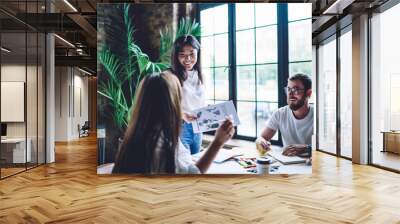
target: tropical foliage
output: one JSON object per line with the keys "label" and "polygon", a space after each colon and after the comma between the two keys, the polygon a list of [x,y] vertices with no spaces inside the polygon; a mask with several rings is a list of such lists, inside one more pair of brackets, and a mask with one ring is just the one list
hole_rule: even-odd
{"label": "tropical foliage", "polygon": [[134,35],[135,31],[132,18],[129,13],[130,4],[124,4],[120,10],[122,15],[116,19],[122,20],[122,27],[115,27],[111,25],[108,27],[113,38],[117,39],[125,45],[120,48],[126,52],[114,51],[107,46],[103,46],[98,53],[98,61],[104,68],[106,77],[99,80],[98,94],[106,98],[112,109],[112,116],[117,128],[124,130],[129,122],[129,117],[134,101],[134,94],[142,78],[149,74],[162,71],[169,67],[170,63],[170,55],[173,42],[176,38],[186,34],[191,34],[197,37],[200,37],[200,25],[190,19],[181,19],[176,33],[172,33],[172,26],[165,27],[164,31],[160,31],[160,56],[158,62],[152,62],[148,57],[135,42]]}
{"label": "tropical foliage", "polygon": [[165,63],[170,64],[171,49],[172,49],[173,44],[174,40],[182,36],[187,35],[189,34],[195,36],[198,40],[200,37],[201,33],[200,24],[198,23],[194,20],[193,21],[189,18],[181,18],[176,33],[174,34],[171,26],[167,26],[164,31],[160,31],[160,58],[159,60]]}

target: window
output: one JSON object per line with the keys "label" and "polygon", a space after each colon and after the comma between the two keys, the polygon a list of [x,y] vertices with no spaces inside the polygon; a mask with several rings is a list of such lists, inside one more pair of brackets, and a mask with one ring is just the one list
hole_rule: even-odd
{"label": "window", "polygon": [[[280,91],[278,84],[279,78],[287,80],[288,74],[283,74],[279,77],[278,64],[288,60],[279,60],[278,53],[278,36],[279,18],[288,17],[287,6],[292,4],[239,3],[235,4],[222,4],[211,6],[207,4],[201,5],[200,20],[202,31],[201,41],[202,47],[201,59],[202,63],[202,69],[206,80],[207,98],[209,103],[215,103],[228,100],[234,100],[241,122],[237,129],[238,138],[248,138],[253,139],[261,133],[272,113],[280,105],[286,105],[285,98],[280,95]],[[292,46],[293,56],[291,60],[293,66],[286,64],[296,71],[303,71],[311,76],[311,4],[297,4],[295,5],[308,7],[309,11],[299,12],[293,8],[291,17],[295,18],[293,32],[297,32],[290,39],[291,43],[283,43],[285,47]],[[278,13],[280,8],[286,10],[283,14]],[[277,133],[272,140],[279,140]]]}
{"label": "window", "polygon": [[353,77],[352,68],[352,25],[350,24],[337,32],[336,35],[331,36],[324,40],[317,46],[318,82],[318,106],[317,145],[318,150],[334,154],[343,158],[352,159],[352,81]]}
{"label": "window", "polygon": [[206,98],[208,103],[212,104],[229,100],[229,57],[228,42],[229,44],[228,35],[228,4],[224,4],[219,6],[201,11],[201,19],[200,21],[202,30],[201,43],[201,53],[202,71],[204,76],[206,89]]}
{"label": "window", "polygon": [[340,38],[340,137],[341,135],[340,142],[341,146],[340,149],[341,155],[350,158],[352,157],[352,38],[351,25],[348,31],[342,34]]}
{"label": "window", "polygon": [[289,4],[288,7],[289,47],[289,77],[297,73],[303,73],[311,76],[312,60],[312,52],[311,45],[312,47],[311,16],[311,4]]}
{"label": "window", "polygon": [[[398,143],[400,138],[396,131],[400,131],[400,105],[398,97],[400,94],[400,65],[398,61],[398,53],[400,50],[400,46],[398,43],[400,36],[399,32],[393,27],[398,27],[398,22],[400,19],[400,3],[379,14],[375,14],[371,19],[371,25],[372,35],[371,39],[372,43],[371,65],[372,69],[371,76],[371,99],[370,104],[372,105],[370,113],[371,118],[372,156],[371,154],[373,164],[397,170],[400,170],[400,156],[394,152],[398,152]],[[384,137],[383,132],[387,132]]]}
{"label": "window", "polygon": [[[277,63],[277,8],[276,4],[259,4],[256,8],[256,4],[250,4],[242,3],[236,5],[236,25],[235,30],[236,44],[237,104],[238,113],[242,123],[238,128],[238,135],[245,136],[259,136],[267,120],[278,106]],[[278,140],[278,135],[274,135],[274,140]]]}
{"label": "window", "polygon": [[336,95],[337,97],[336,88],[336,74],[337,76],[336,67],[336,36],[334,36],[325,43],[321,44],[318,49],[318,65],[319,69],[318,74],[318,85],[319,93],[318,108],[319,106],[318,115],[319,124],[318,133],[319,138],[318,141],[318,148],[324,151],[336,154],[336,136],[337,131],[336,126]]}

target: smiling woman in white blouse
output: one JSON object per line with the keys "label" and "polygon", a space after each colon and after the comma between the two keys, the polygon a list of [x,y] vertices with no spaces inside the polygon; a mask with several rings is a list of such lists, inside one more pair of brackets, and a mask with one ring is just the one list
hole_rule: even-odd
{"label": "smiling woman in white blouse", "polygon": [[172,71],[178,78],[182,87],[182,108],[183,114],[182,131],[180,135],[180,139],[185,147],[190,150],[191,154],[195,154],[199,152],[201,147],[202,137],[201,133],[194,133],[190,122],[198,118],[190,112],[194,110],[205,106],[205,92],[203,82],[203,77],[201,72],[200,59],[200,43],[193,35],[186,35],[175,39],[171,57],[171,67]]}

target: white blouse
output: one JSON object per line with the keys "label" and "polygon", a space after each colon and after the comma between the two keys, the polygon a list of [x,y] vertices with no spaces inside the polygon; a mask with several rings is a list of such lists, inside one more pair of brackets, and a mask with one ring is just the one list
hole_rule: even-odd
{"label": "white blouse", "polygon": [[187,72],[187,79],[183,82],[182,93],[182,99],[181,103],[183,112],[189,113],[197,109],[205,106],[206,105],[205,100],[205,89],[203,84],[199,82],[198,73],[196,70],[192,70]]}
{"label": "white blouse", "polygon": [[[177,146],[177,148],[175,151],[175,173],[178,174],[198,174],[201,172],[200,171],[193,160],[189,150],[185,148],[180,139]],[[161,149],[164,140],[163,139],[163,135],[161,134],[156,146],[154,158],[153,162],[151,166],[151,173],[165,173],[165,157],[164,153]]]}

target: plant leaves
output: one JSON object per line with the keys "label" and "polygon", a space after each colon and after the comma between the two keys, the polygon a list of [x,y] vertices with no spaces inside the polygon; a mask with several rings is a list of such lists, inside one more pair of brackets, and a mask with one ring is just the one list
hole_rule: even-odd
{"label": "plant leaves", "polygon": [[120,83],[119,74],[121,65],[122,65],[118,57],[111,52],[110,49],[106,48],[104,48],[99,52],[98,56],[98,60],[104,67],[108,73],[111,80],[116,83]]}
{"label": "plant leaves", "polygon": [[159,62],[161,62],[165,64],[170,65],[171,55],[171,51],[173,46],[173,42],[178,38],[185,35],[192,35],[196,37],[198,39],[200,38],[201,34],[200,24],[195,20],[191,21],[193,20],[189,18],[182,18],[179,22],[177,32],[176,30],[175,36],[172,31],[172,27],[168,26],[167,25],[164,29],[165,31],[161,30],[160,33],[160,50]]}
{"label": "plant leaves", "polygon": [[[135,30],[133,22],[133,18],[130,14],[130,4],[124,4],[118,9],[121,14],[112,16],[118,20],[121,26],[115,27],[110,27],[114,34],[113,38],[117,38],[121,47],[117,49],[118,54],[114,53],[105,45],[98,54],[98,61],[105,68],[107,77],[106,79],[99,79],[99,87],[98,94],[106,98],[111,106],[113,111],[113,119],[117,127],[122,131],[127,127],[135,101],[135,92],[142,78],[154,72],[161,72],[167,69],[170,65],[170,60],[171,52],[174,40],[180,36],[190,34],[198,38],[200,37],[200,25],[196,21],[189,18],[182,18],[179,23],[176,33],[173,33],[172,25],[166,26],[164,30],[160,30],[160,47],[159,58],[157,62],[152,62],[148,57],[135,42],[134,35]],[[105,23],[105,26],[111,26],[113,23]],[[121,55],[125,59],[120,59],[117,55]],[[127,50],[124,52],[118,52],[121,50]]]}

